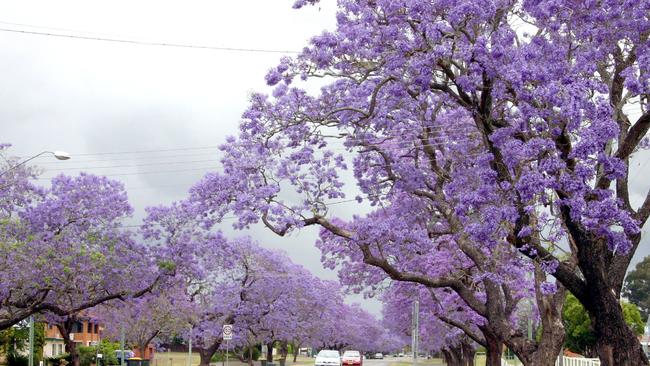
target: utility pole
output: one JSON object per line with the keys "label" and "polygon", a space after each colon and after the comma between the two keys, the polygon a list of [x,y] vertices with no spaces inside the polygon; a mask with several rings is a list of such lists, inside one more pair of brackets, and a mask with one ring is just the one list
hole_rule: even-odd
{"label": "utility pole", "polygon": [[34,366],[34,317],[32,314],[29,318],[29,353],[28,366]]}
{"label": "utility pole", "polygon": [[413,362],[413,366],[417,365],[418,344],[419,342],[419,302],[417,299],[413,304],[412,327],[412,342]]}
{"label": "utility pole", "polygon": [[120,365],[123,366],[125,365],[125,330],[123,325],[121,329],[120,340],[121,354],[120,361]]}
{"label": "utility pole", "polygon": [[188,349],[188,353],[187,366],[191,366],[192,350],[192,327],[190,326],[189,334]]}

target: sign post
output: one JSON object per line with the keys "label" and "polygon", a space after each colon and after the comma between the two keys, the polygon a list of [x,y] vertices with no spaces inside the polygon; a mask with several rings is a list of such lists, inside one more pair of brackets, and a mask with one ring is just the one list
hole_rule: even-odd
{"label": "sign post", "polygon": [[226,342],[226,356],[225,358],[226,362],[226,366],[228,366],[228,358],[229,344],[229,340],[232,340],[233,334],[233,328],[232,324],[225,324],[223,325],[222,334],[223,340],[227,341]]}

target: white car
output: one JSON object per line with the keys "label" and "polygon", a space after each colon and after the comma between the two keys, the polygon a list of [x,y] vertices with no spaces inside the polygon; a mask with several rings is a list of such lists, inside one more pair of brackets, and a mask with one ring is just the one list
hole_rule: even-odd
{"label": "white car", "polygon": [[321,350],[317,355],[315,361],[315,366],[342,366],[341,361],[341,357],[339,351],[335,350]]}

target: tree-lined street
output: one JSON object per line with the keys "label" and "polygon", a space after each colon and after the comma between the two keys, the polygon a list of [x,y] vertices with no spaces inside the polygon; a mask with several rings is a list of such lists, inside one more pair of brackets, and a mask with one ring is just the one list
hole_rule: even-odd
{"label": "tree-lined street", "polygon": [[[26,155],[17,153],[30,137],[18,133],[0,147],[0,331],[6,332],[6,359],[34,366],[33,320],[47,328],[44,347],[53,366],[97,366],[101,347],[124,361],[125,348],[132,348],[140,358],[151,359],[155,349],[177,348],[198,356],[198,366],[220,363],[226,357],[248,365],[295,361],[300,353],[325,352],[315,366],[342,366],[343,350],[369,355],[417,352],[442,359],[449,366],[473,366],[479,358],[488,366],[503,366],[506,355],[526,366],[554,366],[565,352],[601,366],[649,365],[648,286],[646,222],[650,216],[650,191],[646,163],[650,156],[650,1],[488,0],[484,1],[340,0],[336,4],[312,0],[295,0],[292,10],[312,19],[329,18],[329,27],[292,50],[144,40],[109,34],[83,35],[60,27],[55,35],[42,27],[9,22],[0,33],[103,45],[278,55],[262,79],[267,86],[247,89],[248,101],[239,118],[219,127],[219,140],[210,146],[174,146],[177,134],[165,134],[166,146],[77,154],[86,167],[52,168],[76,159],[75,154],[52,149]],[[133,174],[158,174],[152,166],[199,163],[209,167],[169,170],[164,173],[202,172],[181,195],[157,197],[144,204],[121,178]],[[162,154],[186,160],[125,164],[119,159],[127,155]],[[403,366],[408,358],[369,360],[368,366]],[[319,251],[309,259],[301,258],[294,243]],[[136,173],[98,173],[96,169],[135,168]],[[14,337],[29,327],[29,342]],[[91,166],[101,158],[116,165]],[[243,10],[228,19],[249,19]],[[195,155],[209,150],[211,161]],[[179,131],[192,129],[185,120]],[[188,19],[204,19],[199,11]]]}

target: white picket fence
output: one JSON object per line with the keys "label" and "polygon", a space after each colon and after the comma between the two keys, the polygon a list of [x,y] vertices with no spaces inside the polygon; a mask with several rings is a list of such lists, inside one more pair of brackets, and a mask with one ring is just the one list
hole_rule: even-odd
{"label": "white picket fence", "polygon": [[[599,359],[595,358],[580,358],[561,356],[556,361],[555,366],[600,366],[601,364]],[[511,364],[506,361],[507,360],[501,359],[501,366],[512,366]]]}
{"label": "white picket fence", "polygon": [[599,366],[602,364],[598,358],[581,358],[567,357],[563,356],[558,358],[556,361],[555,366]]}

